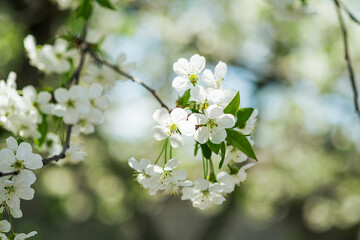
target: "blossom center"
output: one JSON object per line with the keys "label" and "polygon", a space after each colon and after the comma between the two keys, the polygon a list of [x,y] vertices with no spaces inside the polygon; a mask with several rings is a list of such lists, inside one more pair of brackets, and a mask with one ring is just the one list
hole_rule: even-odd
{"label": "blossom center", "polygon": [[197,83],[199,79],[198,75],[196,74],[189,74],[189,80],[194,87]]}
{"label": "blossom center", "polygon": [[22,169],[24,164],[23,163],[22,161],[16,161],[13,165],[13,167],[19,170],[21,170]]}
{"label": "blossom center", "polygon": [[178,126],[177,128],[176,124],[172,123],[170,126],[170,133],[176,133],[178,130]]}
{"label": "blossom center", "polygon": [[75,107],[75,101],[70,99],[66,102],[66,104],[67,106],[73,108]]}

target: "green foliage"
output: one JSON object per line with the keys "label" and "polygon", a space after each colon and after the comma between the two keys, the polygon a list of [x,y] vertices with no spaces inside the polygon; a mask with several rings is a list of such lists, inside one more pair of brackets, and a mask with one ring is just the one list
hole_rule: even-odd
{"label": "green foliage", "polygon": [[203,155],[206,159],[210,159],[212,154],[212,152],[210,148],[209,148],[207,144],[201,144],[202,153]]}
{"label": "green foliage", "polygon": [[248,156],[249,157],[254,159],[257,160],[255,153],[250,143],[245,135],[244,135],[240,132],[233,129],[226,129],[227,133],[227,137],[226,138],[227,142],[231,144],[234,148],[238,149]]}
{"label": "green foliage", "polygon": [[83,18],[84,20],[88,20],[91,16],[93,10],[92,1],[93,0],[83,0],[81,4],[79,5],[75,11],[76,17],[79,18]]}
{"label": "green foliage", "polygon": [[48,123],[46,119],[47,115],[42,114],[43,121],[39,124],[38,125],[38,131],[40,132],[41,136],[39,139],[35,139],[34,141],[37,146],[41,149],[41,145],[45,142],[46,136],[48,132]]}
{"label": "green foliage", "polygon": [[226,151],[226,146],[224,142],[221,143],[220,153],[221,159],[219,165],[219,169],[222,167],[225,159]]}
{"label": "green foliage", "polygon": [[209,139],[206,144],[207,144],[207,145],[210,149],[210,150],[216,154],[220,154],[219,153],[221,147],[221,144],[216,144],[212,143]]}
{"label": "green foliage", "polygon": [[95,0],[99,5],[105,8],[112,9],[110,10],[115,10],[115,8],[109,0]]}
{"label": "green foliage", "polygon": [[197,142],[195,142],[194,151],[194,156],[195,158],[197,154],[199,149],[199,143]]}
{"label": "green foliage", "polygon": [[236,124],[235,122],[235,127],[239,127],[242,128],[243,126],[247,121],[250,117],[254,110],[253,108],[242,108],[238,110]]}
{"label": "green foliage", "polygon": [[184,107],[188,104],[190,97],[190,89],[189,89],[185,91],[183,95],[184,96],[179,97],[179,99],[177,101],[177,106],[180,107]]}
{"label": "green foliage", "polygon": [[239,91],[238,91],[234,98],[231,101],[225,108],[224,111],[224,113],[228,114],[232,114],[232,115],[236,116],[240,106],[240,96]]}

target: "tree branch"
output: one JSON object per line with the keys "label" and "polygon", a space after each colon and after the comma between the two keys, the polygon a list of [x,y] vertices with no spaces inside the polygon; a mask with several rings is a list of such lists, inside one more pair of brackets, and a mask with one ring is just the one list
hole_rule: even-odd
{"label": "tree branch", "polygon": [[347,13],[351,20],[360,25],[360,21],[350,10],[343,2],[338,2],[342,5],[342,9]]}
{"label": "tree branch", "polygon": [[97,62],[103,65],[105,65],[107,66],[119,74],[129,79],[134,82],[139,84],[152,94],[160,104],[161,106],[165,108],[170,112],[170,108],[163,102],[157,94],[156,91],[143,82],[142,80],[127,73],[122,70],[117,66],[107,61],[100,59],[94,52],[90,51],[89,52],[90,56]]}
{"label": "tree branch", "polygon": [[358,92],[354,73],[351,59],[350,54],[348,37],[347,30],[341,10],[342,10],[342,8],[339,0],[333,0],[335,5],[341,29],[344,45],[345,54],[345,58],[347,65],[348,70],[351,84],[353,92],[353,98],[354,102],[355,110],[359,117],[360,117],[360,112],[358,100]]}

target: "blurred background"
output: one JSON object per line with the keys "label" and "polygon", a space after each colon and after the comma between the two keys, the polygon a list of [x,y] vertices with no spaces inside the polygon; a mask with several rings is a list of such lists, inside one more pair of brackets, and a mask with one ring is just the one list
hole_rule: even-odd
{"label": "blurred background", "polygon": [[[185,1],[181,0],[121,0],[113,2],[119,10],[112,11],[97,7],[90,24],[89,39],[95,41],[106,35],[103,46],[114,60],[123,52],[129,60],[137,65],[131,72],[153,87],[171,108],[178,96],[175,90],[170,90],[173,77],[172,64],[180,57],[188,58],[197,52],[207,58],[207,68],[213,69],[219,59],[229,64],[225,87],[240,89],[242,107],[255,107],[259,109],[258,124],[255,137],[255,148],[260,163],[248,172],[248,180],[231,195],[222,206],[203,212],[194,209],[189,201],[181,201],[179,196],[151,196],[134,181],[133,173],[126,163],[129,157],[155,159],[161,148],[161,144],[152,139],[152,112],[160,106],[149,93],[134,83],[122,80],[108,93],[112,98],[112,108],[106,112],[106,120],[94,135],[81,138],[87,156],[81,164],[60,166],[53,164],[37,172],[36,193],[33,201],[21,201],[24,217],[15,223],[17,232],[39,231],[33,239],[69,240],[82,239],[144,239],[199,240],[204,239],[289,240],[360,240],[360,121],[355,114],[350,83],[343,55],[343,43],[334,4],[329,0],[310,0],[306,12],[295,9],[278,9],[275,1],[257,0],[234,0],[230,1],[202,0]],[[42,45],[55,35],[77,27],[71,6],[76,0],[59,0],[58,3],[44,0],[0,0],[0,79],[5,79],[10,71],[18,72],[18,88],[30,84],[37,85],[41,82],[51,81],[52,76],[45,76],[29,65],[23,46],[23,37],[32,33]],[[349,32],[351,51],[356,75],[360,78],[360,26],[353,23],[345,16]],[[193,179],[199,174],[201,161],[192,156],[192,143],[189,138],[186,146],[175,152],[175,156],[181,160]],[[360,18],[360,4],[359,0],[343,0],[345,4]],[[9,133],[0,130],[2,148]]]}

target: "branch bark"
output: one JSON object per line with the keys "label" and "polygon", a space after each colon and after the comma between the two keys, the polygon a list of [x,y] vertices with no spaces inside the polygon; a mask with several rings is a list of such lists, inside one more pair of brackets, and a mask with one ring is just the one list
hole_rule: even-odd
{"label": "branch bark", "polygon": [[90,51],[89,52],[90,56],[97,62],[110,68],[119,74],[140,85],[150,92],[160,104],[160,105],[166,109],[170,112],[171,111],[169,107],[165,104],[157,94],[156,91],[143,82],[142,80],[127,73],[122,70],[117,66],[107,61],[100,59],[94,52]]}
{"label": "branch bark", "polygon": [[347,29],[344,20],[342,13],[342,7],[339,0],[333,0],[335,5],[341,29],[344,44],[345,58],[347,65],[348,70],[352,89],[353,93],[353,97],[355,110],[359,117],[360,117],[360,112],[358,100],[358,93],[356,81],[355,76],[353,69],[352,62],[350,55],[349,44]]}

